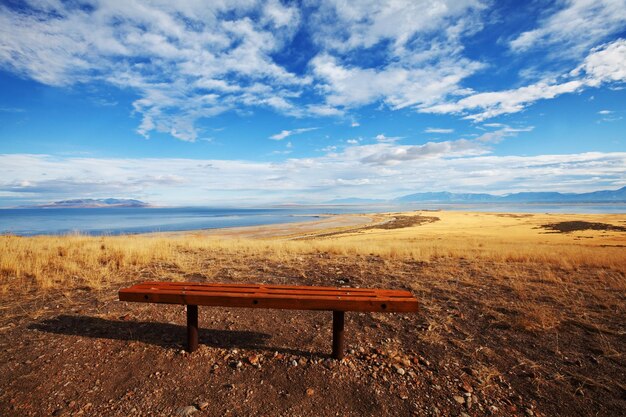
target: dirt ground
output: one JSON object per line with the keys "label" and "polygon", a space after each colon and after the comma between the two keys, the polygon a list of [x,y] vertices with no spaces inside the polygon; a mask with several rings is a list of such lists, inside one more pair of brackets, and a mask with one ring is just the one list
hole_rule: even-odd
{"label": "dirt ground", "polygon": [[[446,256],[427,262],[363,255],[301,254],[288,263],[250,254],[237,259],[215,251],[194,253],[205,265],[221,265],[217,275],[190,274],[172,267],[164,277],[147,271],[124,282],[94,290],[86,287],[63,291],[19,293],[3,299],[0,321],[0,416],[13,416],[386,416],[626,416],[626,294],[623,289],[624,271],[597,267],[564,268],[524,262],[502,262]],[[192,354],[185,353],[185,306],[117,302],[117,290],[122,286],[153,279],[395,288],[413,291],[422,305],[417,314],[346,313],[346,358],[341,362],[330,359],[332,313],[324,312],[200,307],[200,348]]]}

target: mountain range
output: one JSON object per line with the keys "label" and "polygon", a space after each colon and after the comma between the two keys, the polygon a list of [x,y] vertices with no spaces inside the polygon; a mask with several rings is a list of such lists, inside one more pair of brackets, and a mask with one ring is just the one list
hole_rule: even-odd
{"label": "mountain range", "polygon": [[[336,199],[324,202],[327,204],[389,204],[422,202],[427,203],[626,203],[626,186],[616,190],[602,190],[593,192],[581,193],[535,192],[523,192],[504,195],[498,195],[483,193],[422,192],[405,195],[389,200],[352,197]],[[29,207],[40,208],[134,208],[153,207],[148,203],[134,199],[118,199],[114,198],[96,199],[88,198],[84,199],[76,199],[64,200]]]}
{"label": "mountain range", "polygon": [[333,204],[389,203],[433,202],[434,203],[604,203],[608,202],[621,203],[626,202],[626,186],[616,190],[606,190],[584,193],[535,192],[523,192],[510,194],[502,196],[484,193],[461,193],[439,192],[424,192],[411,194],[403,196],[390,200],[375,199],[345,198],[332,200],[327,202]]}

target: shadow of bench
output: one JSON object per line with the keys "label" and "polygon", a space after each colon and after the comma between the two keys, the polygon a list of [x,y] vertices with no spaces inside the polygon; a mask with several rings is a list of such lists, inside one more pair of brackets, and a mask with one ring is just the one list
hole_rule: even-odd
{"label": "shadow of bench", "polygon": [[[59,315],[59,316],[31,324],[27,328],[49,333],[101,339],[108,339],[140,342],[166,348],[181,348],[179,341],[183,338],[187,331],[185,326],[167,323],[150,322],[127,320],[115,320],[79,315]],[[276,351],[284,349],[266,346],[266,341],[271,337],[269,334],[253,331],[210,329],[202,329],[200,336],[201,343],[211,347],[224,348],[231,348],[235,347]],[[295,354],[309,354],[312,352],[290,351]]]}

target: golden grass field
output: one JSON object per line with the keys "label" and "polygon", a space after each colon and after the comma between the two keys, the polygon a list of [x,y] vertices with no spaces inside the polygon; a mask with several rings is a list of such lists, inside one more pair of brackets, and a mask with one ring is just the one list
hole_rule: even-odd
{"label": "golden grass field", "polygon": [[[76,235],[26,237],[0,236],[0,293],[4,294],[34,290],[63,289],[85,286],[93,288],[124,281],[147,270],[157,275],[177,270],[173,278],[195,273],[208,277],[222,267],[218,264],[207,265],[203,261],[208,257],[239,259],[243,256],[255,256],[287,263],[294,263],[299,255],[321,253],[344,256],[361,255],[375,255],[387,260],[406,260],[426,262],[444,258],[531,264],[545,269],[544,278],[550,280],[550,270],[554,268],[574,269],[586,266],[605,268],[622,276],[626,271],[626,234],[622,232],[591,230],[560,233],[542,229],[541,225],[571,220],[577,220],[622,226],[626,225],[626,215],[507,214],[459,212],[419,212],[404,214],[437,217],[438,221],[411,227],[384,229],[345,226],[321,232],[305,232],[272,237],[271,226],[262,239],[246,237],[254,234],[251,229],[245,233],[187,233],[92,237]],[[626,285],[622,278],[605,283],[624,290]],[[393,217],[393,213],[376,217],[379,222]]]}

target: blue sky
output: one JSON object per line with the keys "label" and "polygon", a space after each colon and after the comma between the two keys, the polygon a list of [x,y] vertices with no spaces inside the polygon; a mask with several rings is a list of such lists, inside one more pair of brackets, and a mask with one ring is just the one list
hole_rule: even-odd
{"label": "blue sky", "polygon": [[346,197],[391,198],[420,191],[485,192],[500,194],[522,191],[582,192],[626,186],[626,0],[514,1],[310,1],[294,2],[241,0],[227,1],[5,1],[0,1],[0,207],[83,197],[137,198],[161,205],[206,205],[317,202]]}

